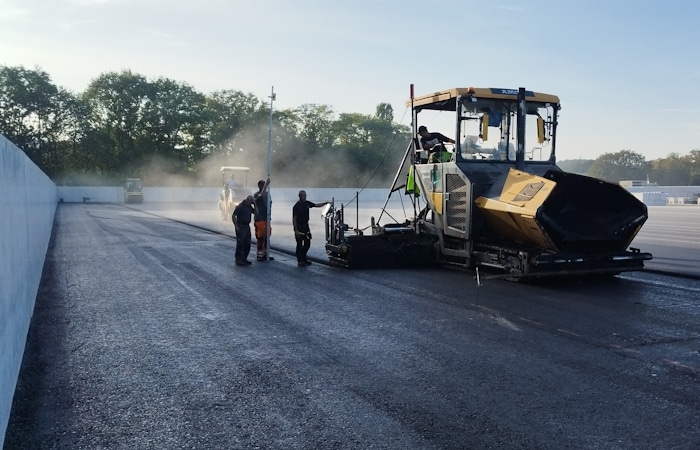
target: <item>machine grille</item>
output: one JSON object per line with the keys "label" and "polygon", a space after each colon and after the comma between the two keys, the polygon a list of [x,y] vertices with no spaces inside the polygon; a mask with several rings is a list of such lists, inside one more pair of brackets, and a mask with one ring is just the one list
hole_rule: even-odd
{"label": "machine grille", "polygon": [[449,196],[446,202],[446,212],[447,226],[465,231],[467,227],[467,186],[463,179],[457,174],[448,174],[445,175],[447,192],[449,192]]}

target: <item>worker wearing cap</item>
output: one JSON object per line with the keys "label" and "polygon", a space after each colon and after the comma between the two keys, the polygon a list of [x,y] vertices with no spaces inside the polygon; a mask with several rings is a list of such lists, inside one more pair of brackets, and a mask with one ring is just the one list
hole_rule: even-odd
{"label": "worker wearing cap", "polygon": [[305,190],[300,190],[298,194],[300,200],[293,206],[292,213],[292,221],[296,242],[296,255],[299,267],[307,266],[311,264],[307,257],[307,254],[311,244],[311,234],[309,226],[309,209],[313,207],[322,207],[331,202],[326,201],[318,203],[314,203],[307,200],[307,195]]}
{"label": "worker wearing cap", "polygon": [[236,236],[236,244],[235,255],[236,265],[245,266],[252,264],[247,258],[249,254],[251,245],[251,236],[250,223],[254,210],[254,197],[250,195],[237,205],[232,214],[232,220],[235,228]]}
{"label": "worker wearing cap", "polygon": [[428,151],[429,157],[429,162],[435,162],[440,159],[441,153],[446,150],[443,144],[446,142],[454,144],[456,142],[452,139],[447,137],[440,133],[435,132],[429,133],[426,126],[420,126],[418,129],[418,134],[420,137],[420,142],[423,149]]}
{"label": "worker wearing cap", "polygon": [[255,206],[254,225],[255,229],[257,253],[257,261],[262,261],[273,260],[272,257],[267,258],[267,238],[268,234],[267,230],[268,218],[267,204],[268,200],[268,194],[267,189],[270,182],[269,177],[266,181],[262,180],[258,181],[258,185],[259,191],[254,194]]}

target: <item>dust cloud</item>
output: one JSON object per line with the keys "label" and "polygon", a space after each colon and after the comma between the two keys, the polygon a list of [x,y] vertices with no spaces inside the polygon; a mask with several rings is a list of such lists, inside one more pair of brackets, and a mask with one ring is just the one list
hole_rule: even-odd
{"label": "dust cloud", "polygon": [[[202,160],[193,165],[189,171],[182,173],[183,157],[169,158],[159,155],[149,155],[147,160],[140,164],[136,163],[122,174],[77,173],[65,175],[56,180],[56,184],[71,186],[122,186],[127,178],[140,178],[146,187],[221,187],[223,181],[220,167],[225,166],[241,166],[249,168],[246,183],[247,187],[256,187],[258,180],[266,178],[268,173],[268,142],[269,130],[266,123],[242,130]],[[390,149],[381,149],[382,154],[386,152],[384,159],[376,166],[358,170],[358,162],[363,156],[340,151],[334,152],[312,152],[304,150],[303,144],[295,145],[296,137],[273,128],[273,141],[270,154],[271,166],[270,177],[275,187],[314,188],[388,188],[399,165],[405,149],[400,147],[406,143],[394,143]]]}

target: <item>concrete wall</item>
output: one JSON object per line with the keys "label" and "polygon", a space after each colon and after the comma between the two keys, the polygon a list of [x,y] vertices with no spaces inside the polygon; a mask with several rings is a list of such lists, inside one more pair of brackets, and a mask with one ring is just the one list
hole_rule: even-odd
{"label": "concrete wall", "polygon": [[667,203],[667,198],[665,193],[661,192],[632,192],[633,197],[634,196],[648,206],[665,206]]}
{"label": "concrete wall", "polygon": [[[659,206],[669,204],[694,203],[700,192],[700,186],[646,186],[644,187],[628,187],[628,191],[648,206]],[[144,202],[211,202],[215,204],[218,200],[220,189],[213,188],[144,187]],[[124,203],[122,187],[89,187],[59,186],[58,191],[59,198],[66,202],[82,202],[84,197],[94,202]],[[306,188],[308,199],[315,202],[334,199],[337,204],[349,202],[359,190],[355,188],[342,188],[338,189],[318,188]],[[272,199],[279,202],[297,201],[298,188],[276,188],[272,185]],[[360,202],[374,201],[384,201],[388,194],[388,189],[365,189],[360,194]],[[676,198],[682,198],[689,199],[678,202]]]}
{"label": "concrete wall", "polygon": [[[217,203],[221,190],[217,188],[189,188],[167,187],[145,187],[143,190],[144,202],[208,202]],[[82,202],[87,197],[92,202],[124,203],[123,187],[58,186],[58,198],[65,202]],[[359,189],[349,188],[339,189],[317,188],[308,188],[307,192],[308,200],[316,202],[334,199],[338,203],[350,201],[357,193]],[[271,192],[272,198],[276,201],[296,201],[298,197],[298,188],[276,188],[272,185]],[[386,199],[389,189],[366,189],[359,194],[360,201],[378,201]]]}
{"label": "concrete wall", "polygon": [[636,187],[627,187],[626,189],[649,206],[670,205],[695,204],[700,204],[700,186],[640,186]]}
{"label": "concrete wall", "polygon": [[14,393],[36,298],[52,229],[57,199],[56,186],[23,152],[4,137],[0,135],[0,232],[0,445],[4,441]]}

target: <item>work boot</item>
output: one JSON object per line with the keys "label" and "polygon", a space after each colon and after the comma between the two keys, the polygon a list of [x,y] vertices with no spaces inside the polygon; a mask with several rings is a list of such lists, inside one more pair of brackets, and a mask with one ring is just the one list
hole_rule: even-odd
{"label": "work boot", "polygon": [[264,254],[257,257],[257,261],[263,261],[263,262],[268,260],[269,258],[269,261],[273,261],[274,259],[275,258],[271,256],[268,258],[265,257],[268,256]]}

